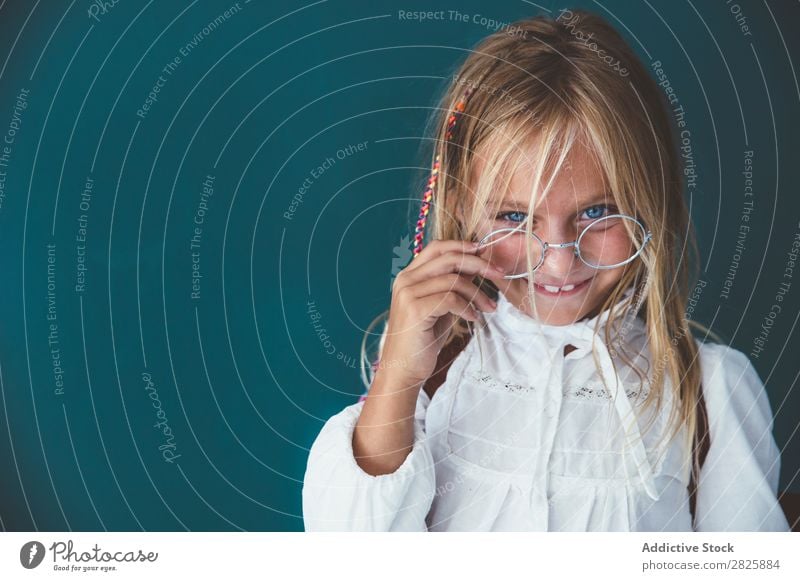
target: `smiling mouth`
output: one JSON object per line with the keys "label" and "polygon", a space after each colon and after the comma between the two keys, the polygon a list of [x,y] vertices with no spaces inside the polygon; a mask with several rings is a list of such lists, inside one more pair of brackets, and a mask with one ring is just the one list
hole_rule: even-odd
{"label": "smiling mouth", "polygon": [[571,296],[580,292],[586,288],[592,279],[590,278],[580,283],[565,285],[561,287],[548,285],[541,285],[537,283],[533,283],[534,287],[537,292],[547,296],[560,297]]}

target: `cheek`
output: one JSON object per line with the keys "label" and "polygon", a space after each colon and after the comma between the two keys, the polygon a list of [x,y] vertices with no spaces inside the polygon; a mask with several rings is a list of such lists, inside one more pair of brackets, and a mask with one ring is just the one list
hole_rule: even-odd
{"label": "cheek", "polygon": [[594,278],[592,286],[590,291],[591,295],[597,302],[601,302],[604,298],[610,294],[624,274],[624,268],[615,268],[617,269],[604,270],[598,271]]}

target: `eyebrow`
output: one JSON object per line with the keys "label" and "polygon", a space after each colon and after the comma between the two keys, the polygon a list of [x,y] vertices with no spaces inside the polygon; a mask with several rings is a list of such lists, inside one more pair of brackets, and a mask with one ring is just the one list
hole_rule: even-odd
{"label": "eyebrow", "polygon": [[[601,193],[593,196],[589,196],[579,203],[579,207],[587,207],[600,202],[613,202],[613,197],[608,193]],[[527,212],[529,202],[506,198],[501,203],[498,210],[504,210],[508,209],[517,210],[526,210]]]}

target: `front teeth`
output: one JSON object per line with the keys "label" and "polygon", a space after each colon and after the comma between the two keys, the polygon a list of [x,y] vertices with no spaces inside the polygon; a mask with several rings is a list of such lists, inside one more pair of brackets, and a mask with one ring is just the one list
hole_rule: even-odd
{"label": "front teeth", "polygon": [[544,285],[544,288],[549,292],[553,293],[557,293],[563,291],[569,291],[575,288],[575,284],[571,284],[563,287],[558,287],[554,286]]}

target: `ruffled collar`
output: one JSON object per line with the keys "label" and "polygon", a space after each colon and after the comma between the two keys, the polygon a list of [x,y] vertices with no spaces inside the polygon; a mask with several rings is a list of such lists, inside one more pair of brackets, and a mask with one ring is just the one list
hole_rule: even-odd
{"label": "ruffled collar", "polygon": [[[544,338],[548,344],[561,345],[568,343],[572,340],[585,344],[592,339],[596,326],[601,336],[612,310],[619,316],[627,314],[633,315],[629,307],[633,300],[633,285],[623,292],[622,298],[613,306],[592,317],[566,325],[551,325],[543,323],[521,311],[506,298],[502,293],[498,293],[497,308],[494,312],[483,312],[486,322],[500,334],[508,338],[518,335],[536,335]],[[634,321],[632,326],[642,332],[644,324],[639,317],[630,316],[625,319]],[[616,323],[615,330],[620,331]]]}

